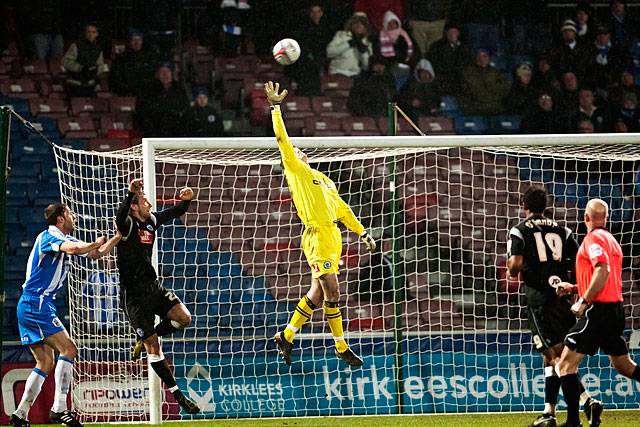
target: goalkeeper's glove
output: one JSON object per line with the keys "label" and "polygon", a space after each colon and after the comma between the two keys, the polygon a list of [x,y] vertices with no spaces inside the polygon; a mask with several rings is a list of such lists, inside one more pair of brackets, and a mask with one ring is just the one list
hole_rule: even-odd
{"label": "goalkeeper's glove", "polygon": [[279,83],[276,82],[275,85],[272,81],[268,81],[270,82],[265,83],[264,88],[266,97],[270,105],[274,106],[281,103],[287,95],[288,91],[285,89],[279,93]]}
{"label": "goalkeeper's glove", "polygon": [[361,236],[360,234],[360,239],[366,246],[369,251],[369,252],[373,252],[376,248],[376,243],[374,239],[365,231]]}

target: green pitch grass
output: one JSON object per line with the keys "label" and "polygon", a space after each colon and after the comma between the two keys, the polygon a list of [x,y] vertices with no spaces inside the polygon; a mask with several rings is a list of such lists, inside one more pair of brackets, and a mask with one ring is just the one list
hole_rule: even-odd
{"label": "green pitch grass", "polygon": [[[396,416],[364,417],[322,417],[314,418],[254,419],[178,422],[166,422],[161,426],[180,427],[192,426],[197,427],[294,427],[391,427],[496,427],[502,426],[517,427],[527,425],[539,414],[535,413],[521,414],[476,414],[454,415]],[[603,425],[614,427],[637,427],[640,423],[640,411],[623,411],[605,410],[602,417]],[[113,424],[87,424],[93,426],[113,427]],[[584,415],[581,421],[585,427],[589,425]],[[559,423],[564,422],[564,414],[560,414]],[[126,426],[143,425],[149,424],[122,424]]]}

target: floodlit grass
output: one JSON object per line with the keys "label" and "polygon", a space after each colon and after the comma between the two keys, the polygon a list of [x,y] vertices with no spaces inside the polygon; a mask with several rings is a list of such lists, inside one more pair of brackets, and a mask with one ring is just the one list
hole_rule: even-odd
{"label": "floodlit grass", "polygon": [[[526,426],[539,414],[535,413],[521,414],[475,414],[453,415],[397,416],[363,417],[335,417],[268,419],[215,420],[200,421],[172,422],[163,423],[162,426],[181,427],[189,426],[202,427],[255,427],[273,427],[277,426],[292,427],[400,427],[449,427],[475,427]],[[640,423],[640,411],[621,411],[605,410],[603,417],[603,425],[615,427],[637,427]],[[114,424],[89,424],[93,426],[111,426]],[[584,427],[589,425],[584,415],[582,420]],[[564,422],[564,414],[560,415],[559,422]],[[125,424],[129,426],[147,424]]]}

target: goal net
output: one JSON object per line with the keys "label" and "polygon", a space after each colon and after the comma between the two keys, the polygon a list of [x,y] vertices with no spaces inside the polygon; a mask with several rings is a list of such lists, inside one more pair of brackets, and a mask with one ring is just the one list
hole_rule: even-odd
{"label": "goal net", "polygon": [[[535,351],[528,331],[521,282],[506,277],[506,242],[509,228],[523,219],[519,196],[532,184],[544,185],[550,194],[549,215],[583,236],[582,213],[588,198],[599,197],[609,202],[611,227],[626,253],[623,279],[628,331],[633,354],[639,356],[637,330],[640,326],[640,288],[638,284],[638,232],[634,200],[635,174],[640,156],[636,135],[555,136],[514,136],[492,137],[294,138],[294,143],[306,151],[313,167],[325,172],[337,185],[341,195],[382,248],[370,255],[354,235],[342,228],[343,246],[340,280],[340,301],[348,343],[365,361],[363,368],[349,368],[334,357],[332,336],[320,308],[297,335],[291,368],[280,361],[271,336],[286,325],[297,303],[310,287],[311,275],[300,247],[303,228],[292,204],[274,138],[175,140],[146,140],[144,146],[110,153],[87,152],[55,147],[63,198],[78,215],[78,237],[91,240],[98,234],[112,235],[114,215],[131,178],[145,176],[145,191],[160,209],[175,204],[179,188],[189,185],[197,194],[186,216],[160,229],[156,245],[158,272],[164,286],[174,291],[193,315],[190,327],[161,339],[164,353],[174,368],[179,386],[204,410],[196,417],[217,418],[540,410],[544,401],[544,376],[540,357]],[[73,405],[85,421],[148,420],[160,408],[162,419],[189,419],[165,391],[161,406],[155,407],[159,391],[148,377],[146,359],[131,362],[129,353],[135,337],[119,307],[118,275],[112,255],[99,264],[73,259],[69,276],[71,332],[79,347],[79,360],[74,378]],[[611,408],[638,408],[640,388],[611,370],[605,356],[597,355],[584,362],[580,372],[588,390]]]}

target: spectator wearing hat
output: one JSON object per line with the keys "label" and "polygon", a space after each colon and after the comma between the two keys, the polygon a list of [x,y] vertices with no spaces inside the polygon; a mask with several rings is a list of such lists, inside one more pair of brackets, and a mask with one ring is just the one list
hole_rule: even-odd
{"label": "spectator wearing hat", "polygon": [[609,28],[603,25],[599,25],[596,30],[596,36],[595,40],[590,46],[590,52],[591,64],[588,72],[587,81],[594,86],[604,92],[611,86],[627,64],[631,63],[631,59],[626,50],[622,49],[619,45],[614,45],[611,40],[611,36]]}
{"label": "spectator wearing hat", "polygon": [[476,59],[474,64],[467,66],[463,72],[463,83],[465,88],[462,93],[461,99],[464,113],[470,115],[484,115],[499,114],[504,112],[503,101],[510,89],[510,85],[508,81],[496,68],[491,65],[491,58],[487,49],[478,49],[476,55]]}
{"label": "spectator wearing hat", "polygon": [[103,76],[108,70],[108,66],[105,64],[102,49],[97,42],[98,34],[98,29],[96,25],[90,24],[86,24],[84,28],[83,34],[78,40],[71,44],[62,59],[63,67],[67,73],[66,84],[66,90],[69,97],[96,97],[96,87]]}
{"label": "spectator wearing hat", "polygon": [[532,77],[533,73],[531,65],[527,63],[523,63],[516,67],[514,80],[510,90],[504,101],[506,111],[511,114],[523,115],[530,112],[534,107],[538,96],[538,92],[532,84]]}
{"label": "spectator wearing hat", "polygon": [[147,96],[141,97],[138,101],[136,115],[136,120],[145,137],[168,137],[183,136],[185,132],[182,123],[183,117],[189,106],[189,101],[185,92],[181,86],[174,78],[172,63],[162,63],[156,73],[156,79],[152,84]]}
{"label": "spectator wearing hat", "polygon": [[457,96],[461,93],[462,81],[461,71],[472,63],[472,56],[470,51],[461,41],[461,35],[460,26],[453,22],[448,22],[445,26],[443,35],[441,39],[432,44],[427,55],[433,66],[434,70],[438,77],[442,91],[447,94]]}
{"label": "spectator wearing hat", "polygon": [[590,62],[590,53],[588,47],[578,42],[576,25],[573,20],[565,20],[560,29],[562,37],[560,44],[553,49],[551,53],[551,57],[553,61],[553,66],[556,73],[561,74],[570,71],[574,72],[579,78],[582,78]]}
{"label": "spectator wearing hat", "polygon": [[373,52],[372,45],[369,38],[370,34],[370,28],[368,19],[365,15],[356,13],[347,21],[343,30],[337,31],[333,38],[327,46],[326,51],[330,61],[329,68],[329,74],[341,74],[350,77],[358,76],[362,71],[369,69],[369,59]]}
{"label": "spectator wearing hat", "polygon": [[386,115],[387,111],[387,104],[395,99],[396,93],[396,86],[394,78],[388,71],[385,58],[379,56],[375,56],[371,58],[369,71],[362,74],[355,78],[347,102],[347,106],[350,112],[356,116],[379,117]]}
{"label": "spectator wearing hat", "polygon": [[572,122],[578,124],[582,119],[587,119],[591,121],[594,128],[594,132],[599,133],[611,131],[612,125],[610,115],[606,108],[602,107],[597,107],[594,102],[594,94],[592,89],[588,87],[583,87],[579,90],[578,107],[577,113],[574,116]]}
{"label": "spectator wearing hat", "polygon": [[574,20],[576,27],[577,41],[585,44],[591,44],[595,38],[594,29],[594,10],[588,1],[582,0],[577,3],[574,14]]}
{"label": "spectator wearing hat", "polygon": [[209,104],[208,89],[200,87],[195,90],[195,102],[188,110],[185,115],[185,121],[187,130],[186,135],[194,137],[221,137],[225,136],[222,118],[221,114],[213,106]]}
{"label": "spectator wearing hat", "polygon": [[450,11],[452,0],[433,0],[429,1],[417,0],[407,0],[408,27],[415,42],[417,49],[422,56],[426,55],[431,45],[441,38]]}
{"label": "spectator wearing hat", "polygon": [[110,87],[113,92],[120,96],[130,96],[141,97],[148,91],[156,69],[158,61],[156,55],[145,47],[142,30],[134,29],[129,30],[129,41],[126,50],[121,54],[117,56],[113,62],[112,71],[110,77]]}
{"label": "spectator wearing hat", "polygon": [[610,14],[603,22],[608,26],[612,33],[612,41],[614,45],[619,46],[623,49],[627,49],[632,43],[637,36],[639,23],[628,12],[626,6],[626,1],[622,0],[612,0],[610,3]]}
{"label": "spectator wearing hat", "polygon": [[624,96],[629,93],[634,94],[636,99],[640,99],[640,87],[635,83],[633,66],[627,66],[621,73],[618,78],[618,80],[609,91],[608,102],[616,108],[622,108]]}
{"label": "spectator wearing hat", "polygon": [[399,17],[401,21],[404,20],[404,0],[377,0],[373,1],[369,0],[355,0],[353,9],[356,13],[359,12],[365,15],[373,27],[375,32],[380,32],[383,28],[383,19],[387,11],[391,11]]}
{"label": "spectator wearing hat", "polygon": [[555,134],[565,132],[566,128],[563,121],[560,120],[554,109],[554,100],[551,92],[547,91],[541,91],[538,96],[535,102],[535,106],[523,117],[520,129],[522,133],[529,134]]}
{"label": "spectator wearing hat", "polygon": [[408,81],[402,88],[399,95],[399,104],[412,120],[417,121],[419,116],[428,115],[435,115],[438,113],[441,99],[441,91],[432,64],[426,59],[421,59],[415,67],[413,78]]}
{"label": "spectator wearing hat", "polygon": [[402,86],[407,80],[411,72],[411,70],[408,64],[411,62],[414,51],[413,48],[413,43],[407,32],[402,27],[399,18],[392,11],[388,11],[384,16],[383,28],[379,34],[379,49],[380,53],[387,61],[387,66],[390,72],[394,77],[398,86]]}

